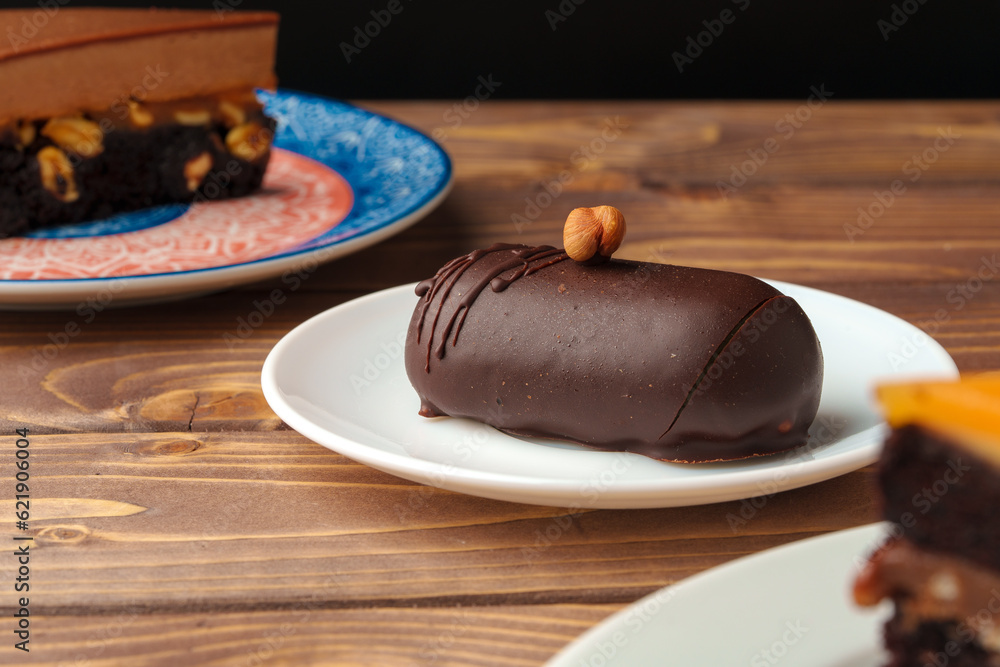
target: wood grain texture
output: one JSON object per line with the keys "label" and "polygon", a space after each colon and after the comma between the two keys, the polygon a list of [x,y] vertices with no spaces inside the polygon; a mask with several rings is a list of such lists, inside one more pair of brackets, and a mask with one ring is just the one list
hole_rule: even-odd
{"label": "wood grain texture", "polygon": [[[65,314],[35,314],[34,333],[17,333],[18,343],[5,342],[0,348],[7,379],[0,387],[4,410],[0,422],[0,432],[27,425],[39,433],[199,431],[246,430],[267,431],[285,428],[264,402],[259,383],[260,366],[273,345],[296,324],[361,292],[298,291],[246,339],[226,340],[261,300],[262,292],[247,289],[199,299],[200,309],[176,305],[109,311],[61,350],[49,341],[53,331],[63,331]],[[917,325],[946,347],[963,371],[980,371],[1000,368],[1000,282],[986,282],[967,298],[961,295],[976,274],[973,266],[965,280],[922,282],[808,281],[811,285],[874,305]],[[166,341],[159,329],[145,321],[165,317],[174,324]],[[362,369],[363,359],[357,369],[345,369],[344,378]],[[41,356],[52,350],[51,359]],[[0,324],[8,333],[12,326]]]}
{"label": "wood grain texture", "polygon": [[[33,608],[39,614],[117,613],[127,607],[144,613],[290,608],[308,599],[321,608],[628,602],[714,564],[792,540],[873,521],[869,471],[861,471],[821,484],[758,500],[759,508],[742,501],[688,508],[581,512],[483,499],[415,484],[352,462],[289,431],[274,433],[233,433],[91,434],[35,436],[31,445],[35,494],[31,526],[33,564],[39,573],[31,588]],[[0,580],[13,580],[16,562],[0,561]],[[4,448],[0,467],[13,469],[13,451]],[[12,515],[0,515],[0,527],[15,534]],[[11,611],[14,600],[0,598],[0,612]]]}
{"label": "wood grain texture", "polygon": [[[0,470],[13,471],[12,429],[29,427],[32,435],[32,613],[37,616],[29,662],[0,645],[0,664],[173,665],[254,665],[254,651],[271,646],[266,665],[540,665],[563,645],[626,602],[714,565],[790,541],[871,521],[876,517],[869,469],[768,498],[759,509],[739,501],[688,508],[580,513],[481,499],[413,484],[352,462],[291,432],[266,405],[259,386],[259,370],[272,345],[307,317],[372,291],[426,278],[451,257],[494,242],[559,243],[564,215],[575,206],[610,203],[624,210],[630,227],[621,257],[733,270],[810,285],[874,305],[917,325],[945,346],[963,371],[1000,370],[1000,198],[1000,103],[851,103],[835,97],[812,110],[799,101],[759,103],[559,102],[486,102],[456,126],[446,114],[451,102],[366,104],[438,137],[455,162],[455,186],[449,198],[424,221],[381,244],[316,269],[303,268],[299,281],[276,279],[186,301],[138,307],[1,314],[0,324]],[[741,169],[751,174],[732,191],[720,186]],[[0,582],[11,580],[14,564],[0,558]],[[12,514],[0,512],[3,533],[15,533]],[[16,599],[0,595],[0,614],[10,614]],[[861,229],[859,208],[872,217]]]}
{"label": "wood grain texture", "polygon": [[622,605],[537,605],[424,609],[382,609],[322,610],[306,602],[293,609],[280,611],[145,615],[129,609],[114,614],[85,616],[44,616],[36,619],[38,649],[31,663],[40,667],[109,667],[126,664],[132,667],[172,667],[183,663],[218,667],[296,667],[303,665],[354,667],[381,665],[405,665],[409,667],[496,667],[540,665],[592,624],[620,609]]}

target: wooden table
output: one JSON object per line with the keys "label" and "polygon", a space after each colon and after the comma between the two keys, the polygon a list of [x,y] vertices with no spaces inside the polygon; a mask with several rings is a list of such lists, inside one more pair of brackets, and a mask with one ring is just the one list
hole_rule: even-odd
{"label": "wooden table", "polygon": [[[438,137],[454,159],[455,188],[443,205],[417,225],[379,245],[316,270],[249,338],[235,346],[223,338],[272,290],[284,286],[277,280],[176,303],[103,311],[37,372],[23,372],[74,313],[0,313],[2,522],[13,552],[15,429],[30,428],[31,496],[30,655],[13,649],[15,556],[0,557],[1,663],[48,665],[539,665],[585,630],[648,592],[747,553],[875,520],[870,468],[774,497],[745,525],[733,530],[725,517],[741,508],[740,502],[674,509],[594,510],[569,519],[566,510],[493,501],[420,486],[353,462],[305,439],[281,423],[262,398],[258,375],[267,352],[287,331],[316,313],[372,291],[428,277],[450,257],[502,240],[559,244],[564,215],[575,206],[611,203],[625,211],[630,229],[620,257],[729,269],[814,286],[875,305],[930,330],[966,372],[1000,368],[1000,284],[995,263],[1000,246],[1000,103],[855,103],[813,98],[811,103],[487,102],[458,114],[449,101],[366,104]],[[523,552],[555,525],[556,538],[528,559]]]}

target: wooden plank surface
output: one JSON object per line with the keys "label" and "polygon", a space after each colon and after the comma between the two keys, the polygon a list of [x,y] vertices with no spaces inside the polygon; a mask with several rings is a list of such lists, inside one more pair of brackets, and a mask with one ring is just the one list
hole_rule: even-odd
{"label": "wooden plank surface", "polygon": [[148,615],[128,608],[113,615],[38,617],[40,653],[30,663],[44,667],[62,667],[67,665],[148,667],[163,665],[194,664],[221,667],[328,665],[492,666],[527,667],[540,664],[587,628],[623,607],[615,604],[585,605],[536,605],[446,608],[413,608],[326,610],[304,603],[286,611],[200,613]]}
{"label": "wooden plank surface", "polygon": [[[734,270],[815,286],[883,308],[921,327],[946,347],[963,371],[1000,370],[1000,232],[996,177],[1000,170],[1000,103],[853,103],[834,100],[804,112],[802,102],[736,103],[484,103],[455,127],[446,102],[367,104],[438,137],[454,159],[455,187],[443,205],[416,226],[377,246],[306,273],[300,285],[274,280],[175,303],[137,307],[0,314],[0,468],[14,478],[13,429],[31,429],[34,646],[30,660],[0,645],[0,664],[251,664],[262,645],[271,649],[263,664],[540,665],[560,647],[619,607],[664,585],[744,554],[875,519],[870,469],[768,498],[759,509],[737,502],[676,509],[568,511],[487,500],[424,487],[362,466],[306,440],[280,422],[262,399],[258,374],[267,352],[288,330],[318,312],[371,291],[426,278],[451,257],[494,242],[559,243],[561,221],[573,206],[611,203],[625,211],[630,227],[621,257]],[[244,325],[276,289],[286,299],[254,327]],[[734,191],[719,187],[741,169],[751,173]],[[14,562],[0,560],[0,583],[13,580]],[[0,614],[10,615],[17,599],[0,595]],[[17,534],[10,511],[0,516],[6,535]],[[862,230],[858,208],[873,216]],[[9,484],[0,499],[13,510]]]}
{"label": "wooden plank surface", "polygon": [[[483,499],[415,484],[352,462],[288,431],[267,434],[239,433],[82,434],[42,436],[32,439],[33,481],[44,494],[33,498],[31,523],[38,579],[31,587],[39,614],[115,613],[126,607],[148,611],[201,611],[287,608],[320,595],[318,604],[331,607],[477,605],[630,601],[713,564],[795,539],[868,522],[874,517],[866,490],[871,476],[864,470],[820,484],[758,500],[759,509],[741,501],[688,508],[581,512]],[[13,516],[5,515],[0,526],[14,535]],[[0,465],[14,468],[9,446]],[[0,611],[11,611],[12,599],[0,599]]]}
{"label": "wooden plank surface", "polygon": [[[51,337],[63,330],[66,315],[50,313],[13,316],[33,320],[29,326],[0,325],[7,332],[0,348],[8,374],[3,386],[4,430],[26,426],[40,433],[251,430],[266,431],[284,428],[262,398],[258,374],[268,352],[281,336],[300,322],[362,292],[298,292],[246,338],[234,343],[222,334],[236,335],[241,317],[245,321],[268,291],[262,291],[245,290],[200,298],[196,308],[187,303],[109,311],[65,347],[58,350]],[[812,281],[808,284],[877,306],[920,326],[947,347],[961,368],[972,371],[996,368],[1000,334],[1000,281],[985,284],[971,299],[962,299],[954,281],[868,283]],[[170,336],[165,340],[158,321],[171,321]]]}

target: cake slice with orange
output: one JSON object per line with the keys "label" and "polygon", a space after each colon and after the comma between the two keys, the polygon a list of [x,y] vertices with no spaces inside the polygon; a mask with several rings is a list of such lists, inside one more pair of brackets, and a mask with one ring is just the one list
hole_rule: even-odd
{"label": "cake slice with orange", "polygon": [[956,667],[1000,664],[1000,532],[994,524],[1000,504],[1000,375],[981,375],[953,381],[902,384],[883,387],[877,392],[892,431],[886,442],[877,473],[884,519],[892,523],[894,537],[873,555],[854,584],[855,599],[861,605],[872,606],[885,599],[893,600],[895,611],[885,628],[885,643],[892,657],[891,665],[946,665]]}

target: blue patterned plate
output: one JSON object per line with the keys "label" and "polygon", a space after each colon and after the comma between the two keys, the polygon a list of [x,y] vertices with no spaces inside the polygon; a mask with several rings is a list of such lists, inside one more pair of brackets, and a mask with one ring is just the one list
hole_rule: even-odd
{"label": "blue patterned plate", "polygon": [[259,93],[269,113],[278,123],[271,162],[261,192],[242,198],[153,208],[80,224],[40,230],[26,236],[0,240],[0,309],[74,308],[96,298],[104,305],[121,305],[181,298],[293,272],[311,272],[320,264],[372,245],[417,222],[443,200],[451,186],[451,163],[445,152],[428,137],[398,122],[342,102],[289,91]]}

